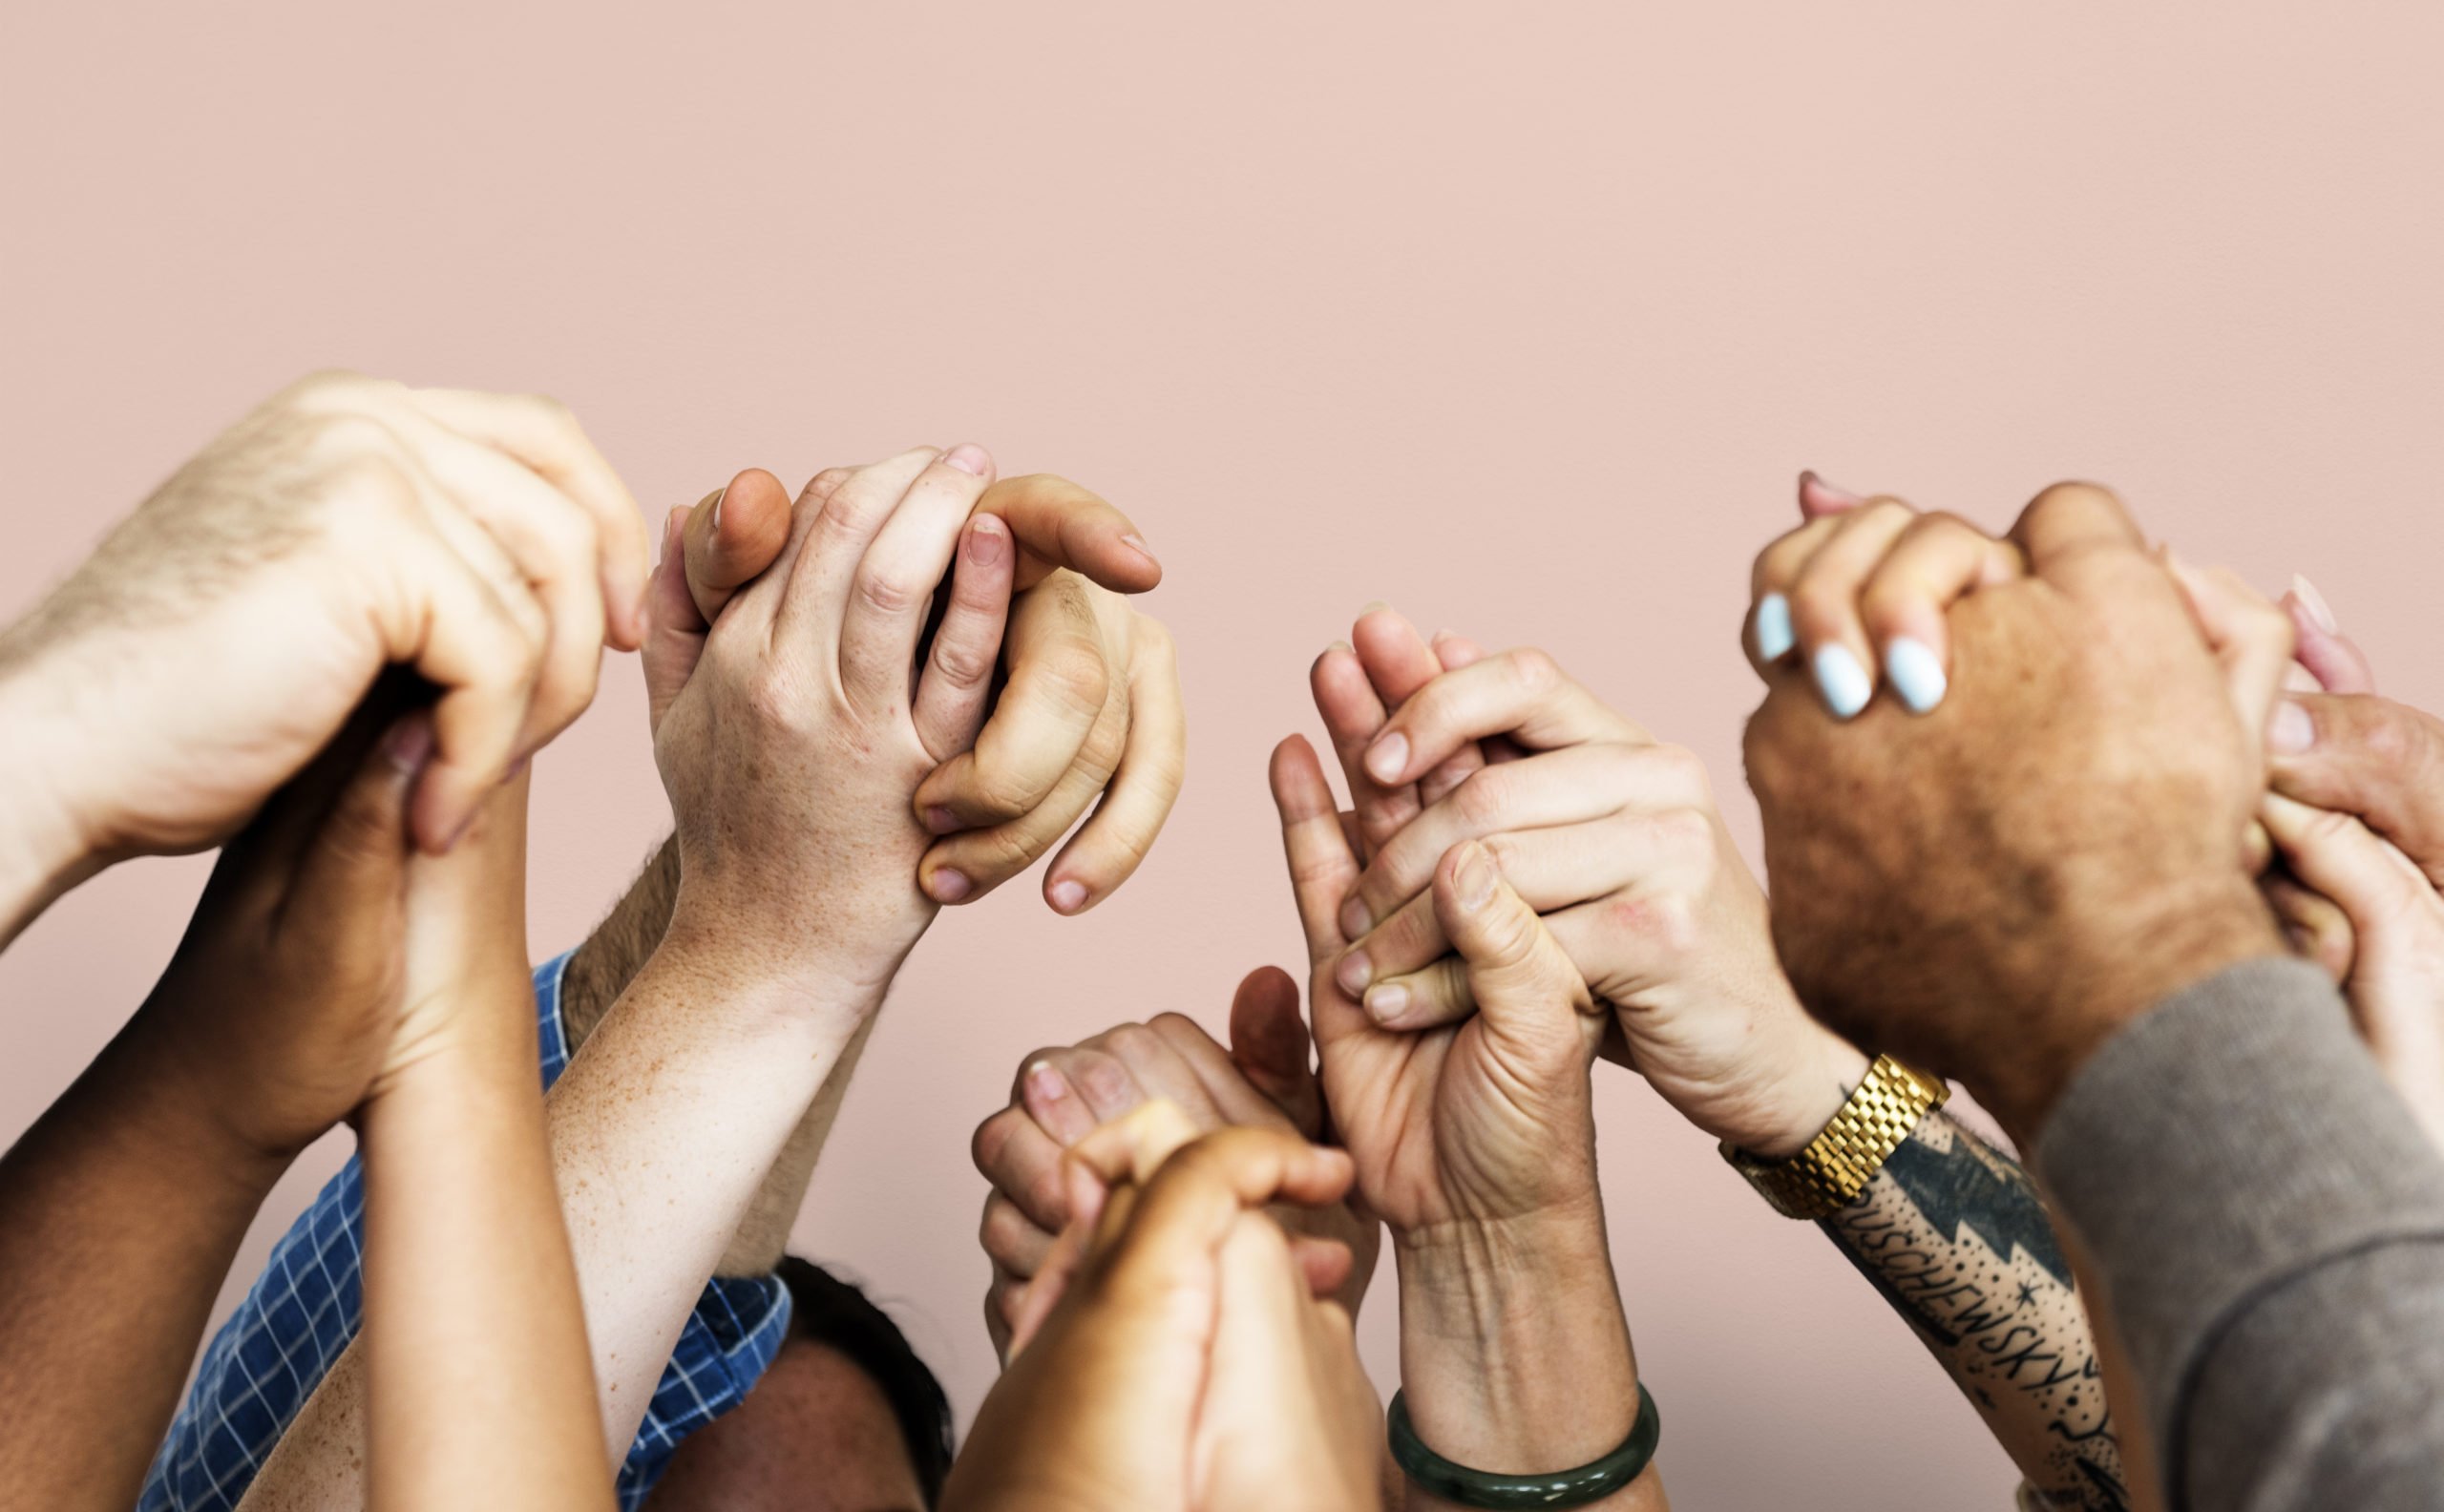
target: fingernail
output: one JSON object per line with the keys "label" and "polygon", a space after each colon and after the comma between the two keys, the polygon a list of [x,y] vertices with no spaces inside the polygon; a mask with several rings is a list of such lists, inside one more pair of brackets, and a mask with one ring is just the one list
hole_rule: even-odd
{"label": "fingernail", "polygon": [[1361,899],[1353,894],[1345,900],[1339,911],[1338,921],[1344,940],[1354,940],[1365,934],[1373,926],[1371,914]]}
{"label": "fingernail", "polygon": [[1786,597],[1778,592],[1767,594],[1759,601],[1755,616],[1755,633],[1759,659],[1769,662],[1777,661],[1789,652],[1795,642],[1789,605]]}
{"label": "fingernail", "polygon": [[1473,912],[1483,907],[1494,892],[1494,872],[1489,857],[1482,846],[1470,842],[1464,850],[1457,866],[1455,876],[1455,899],[1464,911]]}
{"label": "fingernail", "polygon": [[1407,1009],[1411,1000],[1411,993],[1405,986],[1396,983],[1387,983],[1367,993],[1362,1000],[1362,1005],[1370,1018],[1380,1024],[1388,1024],[1400,1018]]}
{"label": "fingernail", "polygon": [[1865,706],[1871,697],[1872,687],[1860,662],[1847,647],[1836,642],[1821,647],[1815,655],[1814,673],[1826,703],[1837,717],[1845,720],[1854,716]]}
{"label": "fingernail", "polygon": [[935,806],[926,808],[922,815],[923,821],[929,831],[938,835],[953,832],[961,828],[955,814],[945,807]]}
{"label": "fingernail", "polygon": [[1073,879],[1064,879],[1052,885],[1048,892],[1048,900],[1056,911],[1065,914],[1074,913],[1085,904],[1087,894],[1086,886]]}
{"label": "fingernail", "polygon": [[1345,954],[1336,968],[1335,978],[1344,993],[1354,998],[1362,996],[1372,979],[1371,964],[1363,951],[1353,950]]}
{"label": "fingernail", "polygon": [[420,771],[430,758],[434,747],[434,730],[431,716],[420,711],[405,717],[397,723],[386,737],[384,749],[387,759],[401,771],[411,774]]}
{"label": "fingernail", "polygon": [[727,485],[725,485],[712,500],[709,527],[711,533],[717,536],[720,530],[723,505],[726,498]]}
{"label": "fingernail", "polygon": [[974,443],[962,443],[950,451],[942,459],[948,466],[975,476],[983,476],[990,466],[989,452]]}
{"label": "fingernail", "polygon": [[997,566],[1007,551],[1009,540],[1007,530],[999,517],[991,514],[979,514],[973,518],[968,544],[969,560],[978,567]]}
{"label": "fingernail", "polygon": [[2308,750],[2315,742],[2315,730],[2313,719],[2303,705],[2290,700],[2278,702],[2269,723],[2266,742],[2273,752],[2283,755],[2295,755]]}
{"label": "fingernail", "polygon": [[1865,502],[1864,496],[1831,484],[1811,470],[1801,472],[1800,482],[1802,492],[1812,491],[1827,503],[1840,506],[1855,507]]}
{"label": "fingernail", "polygon": [[1386,602],[1379,599],[1370,601],[1361,607],[1357,617],[1360,620],[1377,612],[1389,612],[1393,607]]}
{"label": "fingernail", "polygon": [[1024,1094],[1032,1110],[1039,1106],[1054,1103],[1073,1094],[1065,1077],[1048,1061],[1039,1060],[1027,1067],[1024,1082]]}
{"label": "fingernail", "polygon": [[961,872],[949,869],[939,869],[933,873],[930,883],[930,892],[936,900],[942,903],[956,903],[967,897],[972,890],[971,881]]}
{"label": "fingernail", "polygon": [[1400,777],[1408,760],[1409,746],[1405,735],[1394,730],[1379,738],[1368,751],[1365,761],[1367,770],[1379,783],[1391,784]]}
{"label": "fingernail", "polygon": [[2317,626],[2329,636],[2338,634],[2338,623],[2330,607],[2323,596],[2304,575],[2295,574],[2291,581],[2291,589]]}
{"label": "fingernail", "polygon": [[1344,640],[1336,640],[1328,644],[1327,651],[1336,650],[1355,655],[1354,647],[1350,642]]}
{"label": "fingernail", "polygon": [[1922,714],[1930,711],[1944,700],[1949,682],[1940,661],[1928,645],[1912,638],[1897,637],[1886,647],[1885,667],[1891,682],[1911,711]]}
{"label": "fingernail", "polygon": [[1149,562],[1159,563],[1149,547],[1141,536],[1133,533],[1125,534],[1119,538],[1121,543],[1143,556]]}

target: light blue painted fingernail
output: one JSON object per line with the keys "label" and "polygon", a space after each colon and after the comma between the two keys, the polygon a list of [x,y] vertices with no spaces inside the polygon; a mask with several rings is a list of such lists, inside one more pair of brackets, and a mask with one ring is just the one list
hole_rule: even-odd
{"label": "light blue painted fingernail", "polygon": [[1948,680],[1940,660],[1928,645],[1912,638],[1896,638],[1887,645],[1884,663],[1889,681],[1912,712],[1923,714],[1940,704],[1948,689]]}
{"label": "light blue painted fingernail", "polygon": [[1755,635],[1759,653],[1762,661],[1770,662],[1778,660],[1788,652],[1795,642],[1788,600],[1780,593],[1770,593],[1759,601],[1755,616]]}
{"label": "light blue painted fingernail", "polygon": [[1815,675],[1827,704],[1838,718],[1847,720],[1865,708],[1872,696],[1872,685],[1860,662],[1847,647],[1837,642],[1824,645],[1816,652],[1813,663]]}

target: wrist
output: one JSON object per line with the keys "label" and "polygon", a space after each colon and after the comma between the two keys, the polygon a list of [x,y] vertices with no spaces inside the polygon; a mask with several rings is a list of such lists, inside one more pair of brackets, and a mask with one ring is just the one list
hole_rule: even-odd
{"label": "wrist", "polygon": [[55,776],[63,755],[76,745],[75,722],[63,710],[39,696],[39,677],[30,661],[13,657],[0,645],[0,804],[7,806],[0,817],[0,944],[5,944],[50,903],[101,868],[105,860],[91,843],[83,814]]}
{"label": "wrist", "polygon": [[1867,1072],[1872,1058],[1803,1014],[1793,1001],[1794,1023],[1790,1042],[1777,1059],[1778,1070],[1760,1080],[1758,1093],[1706,1131],[1736,1148],[1764,1160],[1784,1160],[1807,1146],[1832,1121]]}
{"label": "wrist", "polygon": [[1401,1384],[1410,1418],[1422,1443],[1446,1459],[1487,1472],[1534,1473],[1574,1468],[1598,1458],[1621,1444],[1636,1418],[1636,1371],[1598,1203],[1591,1194],[1584,1205],[1510,1219],[1447,1224],[1394,1234],[1400,1282]]}
{"label": "wrist", "polygon": [[906,955],[907,946],[880,960],[871,949],[850,957],[805,937],[814,931],[798,927],[779,932],[785,938],[737,923],[734,910],[707,906],[683,887],[661,942],[645,968],[669,978],[684,979],[700,1003],[727,1007],[746,1015],[771,1015],[832,1027],[844,1039],[878,1008]]}
{"label": "wrist", "polygon": [[227,1085],[211,1073],[222,1063],[216,1056],[199,1055],[173,1033],[156,1002],[146,1002],[74,1089],[95,1086],[96,1108],[127,1110],[122,1128],[132,1146],[142,1153],[143,1166],[178,1186],[221,1189],[259,1205],[310,1140],[288,1144],[265,1141],[248,1132],[234,1114],[243,1106],[253,1089]]}

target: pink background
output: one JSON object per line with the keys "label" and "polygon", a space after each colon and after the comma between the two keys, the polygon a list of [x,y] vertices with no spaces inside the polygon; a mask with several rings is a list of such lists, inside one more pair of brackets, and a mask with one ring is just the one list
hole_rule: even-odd
{"label": "pink background", "polygon": [[[652,508],[695,497],[750,462],[790,479],[917,442],[984,441],[1010,471],[1061,470],[1130,509],[1170,571],[1147,606],[1177,632],[1193,720],[1192,779],[1165,840],[1131,887],[1085,920],[1057,920],[1025,884],[941,922],[904,974],[796,1237],[874,1283],[969,1412],[992,1379],[966,1140],[1029,1048],[1170,1008],[1218,1025],[1241,972],[1299,959],[1261,767],[1279,734],[1315,727],[1303,672],[1370,598],[1498,644],[1538,642],[1651,727],[1705,754],[1742,841],[1755,838],[1736,742],[1756,690],[1734,644],[1751,553],[1788,521],[1799,467],[2001,523],[2038,484],[2070,473],[2111,480],[2191,557],[2230,561],[2269,591],[2307,571],[2400,694],[2433,705],[2444,688],[2422,660],[2437,562],[2444,230],[2434,188],[2444,15],[2431,6],[1963,7],[1955,4],[1486,7],[1245,1],[1227,8],[954,4],[609,6],[13,7],[0,25],[0,448],[10,471],[0,612],[27,605],[180,459],[269,389],[316,366],[563,396]],[[1661,1460],[1684,1506],[2003,1507],[2012,1475],[1949,1385],[1823,1239],[1775,1217],[1642,1085],[1605,1067],[1602,1144],[1616,1251],[1642,1360],[1669,1422]],[[13,1136],[111,1033],[165,958],[207,863],[129,865],[67,899],[0,961],[0,1136]],[[539,763],[532,890],[537,954],[575,942],[665,826],[633,659],[616,660],[598,706]],[[241,1272],[344,1153],[327,1141],[274,1198]],[[1362,1331],[1387,1379],[1388,1309]]]}

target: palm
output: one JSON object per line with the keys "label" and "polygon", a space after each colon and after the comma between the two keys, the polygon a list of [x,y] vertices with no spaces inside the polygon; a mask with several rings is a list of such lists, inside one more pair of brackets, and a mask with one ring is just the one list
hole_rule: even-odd
{"label": "palm", "polygon": [[[1539,1089],[1579,1083],[1587,1053],[1580,1045],[1524,1046],[1503,1041],[1481,1018],[1424,1033],[1392,1033],[1378,1029],[1319,966],[1313,978],[1313,1010],[1324,1088],[1338,1137],[1356,1164],[1358,1191],[1376,1213],[1402,1232],[1450,1222],[1515,1217],[1544,1206],[1547,1192],[1583,1187],[1584,1183],[1560,1181],[1551,1157],[1561,1101]],[[1556,1059],[1557,1049],[1573,1062],[1566,1068],[1534,1063]]]}
{"label": "palm", "polygon": [[1602,1021],[1585,1015],[1502,1025],[1486,1014],[1431,1031],[1397,1033],[1379,1029],[1333,977],[1332,965],[1345,944],[1336,916],[1359,868],[1313,750],[1295,737],[1275,753],[1274,783],[1310,959],[1310,1004],[1325,1095],[1338,1136],[1356,1163],[1358,1190],[1366,1204],[1399,1230],[1455,1221],[1500,1219],[1534,1211],[1555,1195],[1585,1190],[1591,1148],[1581,1134],[1587,1122],[1585,1067],[1592,1057]]}

